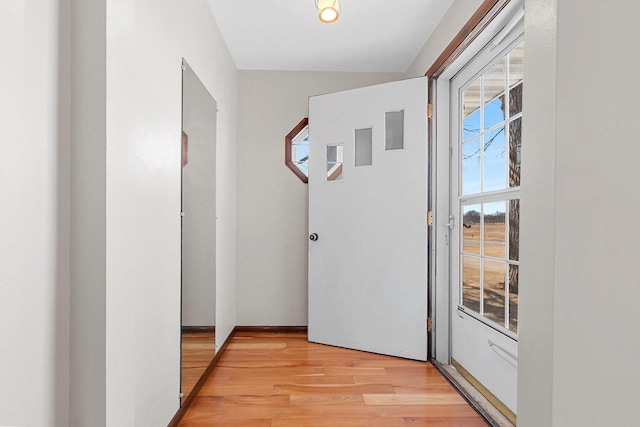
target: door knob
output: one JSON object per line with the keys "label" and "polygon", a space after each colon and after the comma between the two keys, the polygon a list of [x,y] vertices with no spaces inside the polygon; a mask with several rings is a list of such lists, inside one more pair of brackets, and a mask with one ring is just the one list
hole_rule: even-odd
{"label": "door knob", "polygon": [[317,241],[318,239],[318,234],[316,233],[312,233],[309,237],[310,240],[313,241]]}

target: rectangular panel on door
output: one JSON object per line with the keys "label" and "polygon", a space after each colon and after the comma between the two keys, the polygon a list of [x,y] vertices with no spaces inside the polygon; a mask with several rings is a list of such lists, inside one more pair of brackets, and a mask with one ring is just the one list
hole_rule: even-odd
{"label": "rectangular panel on door", "polygon": [[426,361],[427,351],[426,317],[427,313],[427,232],[426,221],[427,199],[427,86],[425,77],[319,96],[311,97],[309,103],[309,135],[310,147],[309,180],[309,234],[317,233],[317,240],[309,242],[309,339],[314,342]]}

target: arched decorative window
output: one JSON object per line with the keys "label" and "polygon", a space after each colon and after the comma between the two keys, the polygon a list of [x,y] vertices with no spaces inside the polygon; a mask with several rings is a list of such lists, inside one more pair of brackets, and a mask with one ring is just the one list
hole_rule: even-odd
{"label": "arched decorative window", "polygon": [[285,163],[302,182],[308,183],[309,148],[308,131],[308,118],[304,118],[285,136]]}

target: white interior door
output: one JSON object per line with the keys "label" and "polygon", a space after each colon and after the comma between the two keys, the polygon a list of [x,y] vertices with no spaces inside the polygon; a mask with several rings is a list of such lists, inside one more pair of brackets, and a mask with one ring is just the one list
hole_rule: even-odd
{"label": "white interior door", "polygon": [[426,222],[427,200],[427,78],[418,78],[348,91],[312,97],[309,102],[309,228],[311,240],[309,244],[309,341],[426,361],[427,351],[427,229]]}
{"label": "white interior door", "polygon": [[521,33],[516,33],[499,44],[490,45],[478,54],[451,82],[451,221],[451,305],[452,318],[451,353],[452,363],[459,369],[463,369],[502,403],[515,415],[516,409],[517,365],[517,330],[519,246],[520,181],[523,69],[524,47]]}

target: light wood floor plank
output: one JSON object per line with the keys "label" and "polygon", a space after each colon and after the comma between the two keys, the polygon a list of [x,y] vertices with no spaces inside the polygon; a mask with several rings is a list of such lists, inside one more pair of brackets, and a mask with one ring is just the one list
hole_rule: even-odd
{"label": "light wood floor plank", "polygon": [[439,372],[436,376],[431,374],[415,376],[399,375],[354,375],[353,377],[356,384],[387,384],[395,386],[415,386],[415,387],[431,385],[443,385],[451,387],[449,383],[443,378]]}
{"label": "light wood floor plank", "polygon": [[418,418],[415,417],[411,418],[405,418],[405,427],[411,426],[416,427],[426,427],[424,426],[433,427],[487,427],[487,422],[483,419],[476,417],[472,417],[464,418],[466,417],[454,418],[439,418],[435,417],[427,418]]}
{"label": "light wood floor plank", "polygon": [[274,394],[273,385],[265,384],[260,385],[242,384],[215,384],[217,383],[210,384],[208,381],[201,389],[198,396],[244,396],[271,396]]}
{"label": "light wood floor plank", "polygon": [[284,394],[288,395],[305,394],[353,394],[376,393],[393,393],[393,387],[386,385],[375,384],[349,385],[336,386],[323,384],[309,384],[307,385],[303,385],[275,386],[274,391],[275,393],[280,395]]}
{"label": "light wood floor plank", "polygon": [[312,418],[334,418],[365,417],[374,418],[389,417],[393,418],[404,417],[414,417],[423,418],[438,417],[443,418],[472,417],[477,415],[473,409],[467,405],[364,405],[360,403],[348,403],[337,405],[293,405],[285,406],[275,405],[269,406],[245,405],[228,405],[214,397],[197,397],[184,419],[190,419],[190,413],[198,413],[197,417],[224,418],[276,419],[285,418],[305,419]]}
{"label": "light wood floor plank", "polygon": [[467,405],[466,401],[456,392],[452,391],[448,393],[436,392],[431,393],[411,394],[363,394],[363,398],[366,405],[447,405],[456,404]]}
{"label": "light wood floor plank", "polygon": [[238,385],[257,385],[261,384],[280,385],[300,385],[321,384],[333,386],[350,385],[355,385],[355,381],[353,376],[338,376],[318,375],[296,376],[288,376],[284,375],[274,376],[237,376],[227,376],[219,379]]}
{"label": "light wood floor plank", "polygon": [[272,427],[272,419],[248,419],[226,418],[203,418],[201,419],[193,419],[183,420],[180,425],[182,427]]}
{"label": "light wood floor plank", "polygon": [[387,375],[385,368],[379,368],[352,367],[330,366],[325,367],[325,374],[328,375]]}
{"label": "light wood floor plank", "polygon": [[411,360],[397,359],[390,359],[392,360],[378,359],[373,360],[369,359],[361,359],[355,363],[354,367],[373,368],[414,368],[426,371],[434,368],[431,368],[423,362],[415,361]]}
{"label": "light wood floor plank", "polygon": [[415,385],[403,386],[392,386],[393,389],[396,394],[413,394],[424,393],[428,394],[433,393],[444,393],[451,392],[451,385],[447,382],[440,384]]}
{"label": "light wood floor plank", "polygon": [[274,419],[270,427],[406,427],[406,424],[403,418],[388,418],[382,419],[360,418],[333,418],[329,419],[314,418],[310,419]]}
{"label": "light wood floor plank", "polygon": [[264,376],[280,376],[285,375],[300,376],[321,375],[325,375],[325,369],[320,366],[305,366],[291,367],[259,368],[251,369],[235,367],[226,367],[222,366],[215,369],[215,370],[219,371],[220,376],[228,376],[230,377],[239,375]]}
{"label": "light wood floor plank", "polygon": [[338,394],[333,393],[329,394],[298,394],[290,395],[289,398],[290,405],[333,405],[351,403],[357,403],[361,404],[365,402],[361,394]]}
{"label": "light wood floor plank", "polygon": [[228,346],[227,350],[277,350],[286,348],[286,343],[282,342],[275,342],[259,343],[232,343]]}

